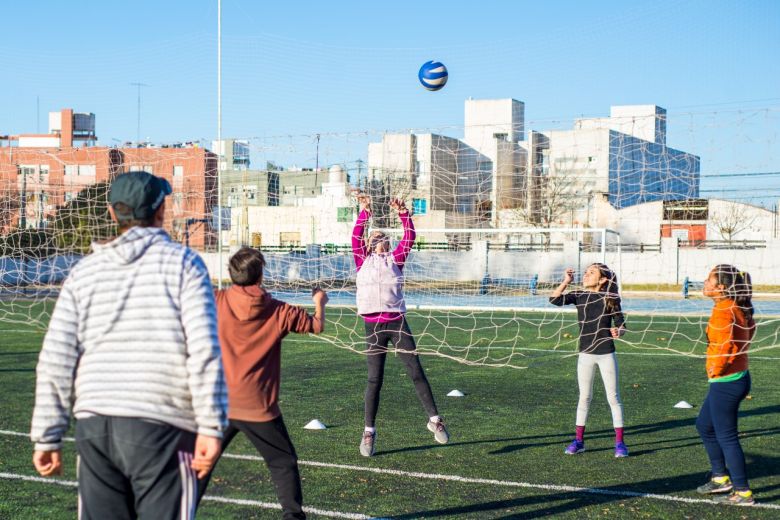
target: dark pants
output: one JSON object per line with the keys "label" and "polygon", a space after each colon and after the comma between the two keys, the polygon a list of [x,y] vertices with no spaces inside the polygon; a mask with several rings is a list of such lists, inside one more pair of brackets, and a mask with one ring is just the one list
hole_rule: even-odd
{"label": "dark pants", "polygon": [[[223,439],[222,450],[223,454],[235,436],[240,432],[244,433],[261,455],[269,469],[282,510],[284,519],[305,519],[306,516],[302,509],[302,492],[296,453],[281,416],[266,422],[253,422],[230,419],[229,424]],[[203,496],[211,476],[210,474],[200,482],[201,493],[199,499]]]}
{"label": "dark pants", "polygon": [[380,392],[383,382],[384,368],[387,352],[388,343],[392,343],[395,349],[407,352],[398,353],[399,358],[405,366],[407,374],[413,381],[417,395],[429,417],[438,415],[430,386],[420,363],[414,339],[405,317],[398,320],[384,323],[365,323],[367,348],[368,381],[365,394],[365,426],[374,427],[379,404]]}
{"label": "dark pants", "polygon": [[751,385],[750,373],[746,373],[743,377],[735,381],[727,382],[710,383],[708,393],[702,405],[696,424],[697,429],[702,439],[711,464],[712,473],[714,477],[729,475],[736,490],[745,490],[749,489],[746,471],[745,457],[738,438],[738,409],[741,401],[748,395]]}
{"label": "dark pants", "polygon": [[167,424],[132,418],[97,416],[76,421],[76,444],[79,457],[77,466],[79,493],[79,520],[173,519],[195,519],[197,491],[197,478],[195,472],[189,467],[193,456],[196,435]]}

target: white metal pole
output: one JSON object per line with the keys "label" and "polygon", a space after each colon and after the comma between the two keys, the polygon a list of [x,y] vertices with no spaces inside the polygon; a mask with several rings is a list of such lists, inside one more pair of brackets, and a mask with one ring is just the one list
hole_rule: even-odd
{"label": "white metal pole", "polygon": [[217,64],[217,140],[218,146],[217,155],[218,159],[217,170],[217,200],[217,206],[218,210],[217,221],[217,229],[218,275],[218,288],[222,289],[223,271],[222,230],[223,229],[222,218],[222,189],[221,168],[223,159],[222,124],[221,87],[221,0],[217,0],[218,7]]}

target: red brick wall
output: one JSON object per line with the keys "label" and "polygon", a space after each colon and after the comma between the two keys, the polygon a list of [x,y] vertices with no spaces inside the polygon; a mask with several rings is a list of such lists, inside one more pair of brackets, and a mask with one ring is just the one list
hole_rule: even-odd
{"label": "red brick wall", "polygon": [[[17,165],[45,165],[49,167],[49,175],[37,176],[26,176],[26,193],[43,192],[48,196],[46,212],[49,216],[56,212],[56,207],[65,203],[65,193],[69,192],[74,196],[82,189],[93,183],[108,181],[118,174],[127,171],[134,167],[143,168],[151,167],[153,173],[170,181],[175,192],[166,200],[166,215],[165,226],[175,240],[183,240],[184,221],[188,218],[210,218],[212,205],[216,204],[216,155],[203,149],[191,148],[135,148],[117,149],[102,147],[84,147],[79,148],[44,149],[40,148],[0,148],[0,232],[6,232],[19,224],[19,206],[22,190],[22,176],[18,175]],[[198,224],[190,227],[190,245],[197,248],[207,247],[215,244],[215,235],[208,225]],[[66,165],[95,165],[95,176],[65,175]],[[182,166],[183,174],[179,177],[174,177],[174,166]],[[63,135],[66,124],[63,118]]]}
{"label": "red brick wall", "polygon": [[60,144],[61,148],[69,148],[73,146],[73,109],[63,109],[61,112],[61,139]]}

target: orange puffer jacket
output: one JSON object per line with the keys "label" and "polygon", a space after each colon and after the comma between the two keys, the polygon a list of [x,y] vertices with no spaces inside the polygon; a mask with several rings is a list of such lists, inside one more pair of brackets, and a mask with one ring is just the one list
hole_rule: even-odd
{"label": "orange puffer jacket", "polygon": [[742,371],[748,370],[748,358],[747,353],[752,338],[755,332],[755,323],[752,317],[747,317],[743,311],[733,300],[727,299],[716,302],[706,330],[708,341],[706,361],[706,371],[709,379],[724,377]]}

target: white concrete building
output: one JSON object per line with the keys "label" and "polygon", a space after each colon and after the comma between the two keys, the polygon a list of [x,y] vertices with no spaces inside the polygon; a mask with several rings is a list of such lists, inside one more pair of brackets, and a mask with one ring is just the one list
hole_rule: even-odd
{"label": "white concrete building", "polygon": [[678,238],[683,241],[765,241],[778,238],[778,214],[774,211],[740,202],[715,199],[696,199],[692,201],[658,201],[640,204],[618,210],[608,205],[601,209],[604,226],[619,231],[622,243],[637,244],[658,244],[662,238]]}
{"label": "white concrete building", "polygon": [[378,183],[394,197],[400,197],[410,201],[416,215],[424,221],[437,221],[449,227],[482,227],[488,224],[490,216],[493,170],[493,163],[489,158],[460,140],[436,134],[386,134],[381,142],[369,144],[368,156],[369,182]]}
{"label": "white concrete building", "polygon": [[[666,146],[666,110],[654,105],[612,106],[609,117],[577,119],[571,130],[525,131],[524,103],[513,99],[469,100],[465,102],[464,140],[432,134],[396,134],[383,136],[382,142],[369,144],[369,170],[375,179],[397,179],[387,187],[395,196],[412,197],[418,214],[433,210],[443,210],[448,227],[508,227],[518,225],[544,227],[597,227],[603,219],[598,210],[605,199],[616,210],[651,201],[696,198],[699,194],[699,157]],[[403,179],[406,189],[397,185]]]}
{"label": "white concrete building", "polygon": [[249,206],[240,211],[231,211],[231,230],[222,232],[228,235],[227,243],[233,246],[249,245],[254,247],[271,246],[293,246],[315,244],[348,244],[356,216],[354,199],[344,169],[338,165],[333,165],[328,172],[328,182],[322,184],[322,194],[314,197],[297,197],[292,206]]}

